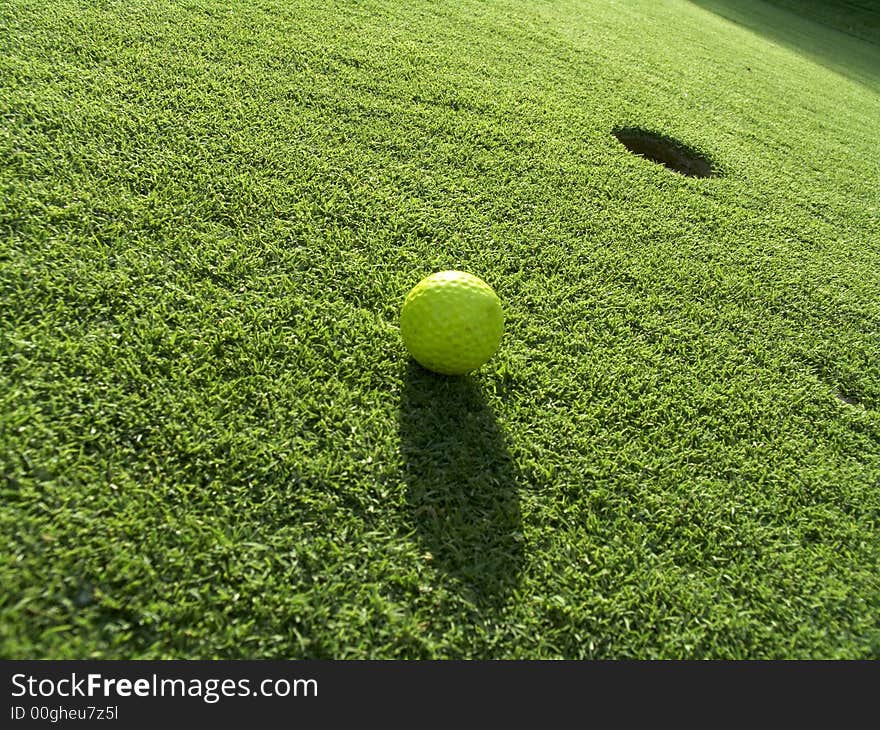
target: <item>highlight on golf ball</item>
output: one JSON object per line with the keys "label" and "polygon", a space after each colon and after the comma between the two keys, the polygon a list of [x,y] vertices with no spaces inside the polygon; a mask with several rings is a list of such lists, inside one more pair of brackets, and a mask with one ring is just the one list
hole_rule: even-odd
{"label": "highlight on golf ball", "polygon": [[500,300],[491,286],[478,277],[462,271],[448,270],[434,273],[426,277],[410,290],[403,303],[400,315],[400,330],[405,346],[412,357],[425,368],[444,375],[462,375],[477,369],[488,361],[498,349],[504,328],[504,319]]}

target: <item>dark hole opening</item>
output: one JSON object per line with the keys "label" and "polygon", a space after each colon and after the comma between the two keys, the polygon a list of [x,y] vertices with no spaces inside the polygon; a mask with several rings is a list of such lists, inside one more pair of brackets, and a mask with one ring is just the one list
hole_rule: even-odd
{"label": "dark hole opening", "polygon": [[691,177],[705,178],[712,177],[714,173],[711,162],[704,156],[676,140],[641,129],[628,127],[615,129],[612,135],[632,153],[660,164],[677,173]]}

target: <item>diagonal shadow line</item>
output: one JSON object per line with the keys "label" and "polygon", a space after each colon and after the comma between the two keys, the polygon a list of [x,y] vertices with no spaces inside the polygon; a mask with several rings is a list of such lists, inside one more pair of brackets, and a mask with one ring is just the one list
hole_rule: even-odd
{"label": "diagonal shadow line", "polygon": [[[798,2],[779,0],[689,0],[694,4],[767,38],[833,71],[876,90],[880,89],[880,7],[860,6],[840,0],[827,0],[823,2]],[[859,32],[853,33],[849,26],[855,26]]]}
{"label": "diagonal shadow line", "polygon": [[475,382],[469,378],[451,378],[434,374],[411,362],[405,376],[399,411],[399,431],[409,518],[426,551],[432,555],[434,565],[455,580],[462,596],[484,609],[500,605],[511,590],[519,583],[524,557],[521,514],[517,491],[521,478],[515,463],[507,449],[500,426]]}

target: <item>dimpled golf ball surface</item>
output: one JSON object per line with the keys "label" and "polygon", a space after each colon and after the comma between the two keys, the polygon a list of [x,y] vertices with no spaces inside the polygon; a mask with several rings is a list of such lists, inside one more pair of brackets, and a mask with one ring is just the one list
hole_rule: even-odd
{"label": "dimpled golf ball surface", "polygon": [[488,284],[476,276],[460,271],[441,271],[424,278],[406,296],[400,315],[400,327],[405,346],[414,359],[425,368],[446,375],[461,375],[475,370],[491,358],[499,346],[504,326],[501,304],[496,294]]}

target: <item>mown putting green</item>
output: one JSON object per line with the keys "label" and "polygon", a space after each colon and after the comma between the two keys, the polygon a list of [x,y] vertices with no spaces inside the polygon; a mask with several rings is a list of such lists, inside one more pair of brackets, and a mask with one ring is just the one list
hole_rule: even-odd
{"label": "mown putting green", "polygon": [[[880,657],[880,150],[877,12],[849,7],[856,35],[823,4],[561,0],[557,2],[301,2],[8,0],[0,10],[0,649],[4,658],[876,658]],[[490,281],[504,305],[505,337],[493,358],[470,377],[431,375],[409,360],[397,325],[402,298],[424,275],[449,268]],[[641,129],[707,161],[711,176],[689,176],[626,148],[613,134]]]}

